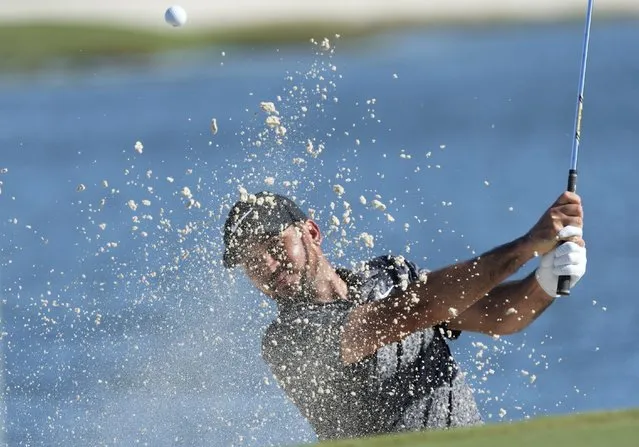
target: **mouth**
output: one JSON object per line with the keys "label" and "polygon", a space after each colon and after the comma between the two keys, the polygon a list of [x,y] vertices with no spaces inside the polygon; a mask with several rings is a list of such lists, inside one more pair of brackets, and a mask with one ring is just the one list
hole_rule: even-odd
{"label": "mouth", "polygon": [[283,273],[277,276],[275,283],[276,287],[279,288],[288,284],[289,280],[289,273],[287,272],[281,272]]}
{"label": "mouth", "polygon": [[271,277],[268,283],[269,287],[273,290],[279,289],[280,287],[286,283],[287,277],[287,273],[284,271],[276,271]]}

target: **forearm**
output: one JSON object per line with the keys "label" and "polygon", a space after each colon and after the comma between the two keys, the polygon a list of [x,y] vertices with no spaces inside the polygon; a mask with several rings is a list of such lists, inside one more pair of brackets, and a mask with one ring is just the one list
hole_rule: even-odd
{"label": "forearm", "polygon": [[415,315],[422,315],[432,323],[444,321],[461,314],[480,300],[488,293],[509,277],[534,256],[534,251],[529,241],[525,238],[521,238],[498,247],[475,258],[440,269],[429,273],[426,282],[416,282],[410,285],[407,291],[409,297],[419,300]]}
{"label": "forearm", "polygon": [[454,329],[484,333],[490,335],[505,335],[514,333],[522,330],[528,326],[552,304],[554,298],[546,294],[540,286],[533,273],[524,279],[505,283],[496,287],[458,317],[449,321],[449,328]]}

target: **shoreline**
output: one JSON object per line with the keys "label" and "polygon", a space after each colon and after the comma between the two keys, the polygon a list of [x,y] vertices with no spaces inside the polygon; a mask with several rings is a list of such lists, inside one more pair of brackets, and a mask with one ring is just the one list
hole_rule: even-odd
{"label": "shoreline", "polygon": [[[411,22],[460,24],[502,21],[527,22],[559,21],[584,17],[587,0],[538,0],[534,2],[527,0],[491,0],[490,4],[483,0],[443,0],[426,2],[422,0],[396,0],[392,2],[385,0],[326,0],[319,2],[308,0],[280,0],[276,3],[259,0],[235,0],[231,3],[218,4],[205,0],[176,0],[187,12],[189,18],[183,29],[219,29],[274,24],[291,24],[313,22],[346,24],[350,26],[365,26],[383,22]],[[9,4],[3,6],[0,16],[0,24],[21,25],[36,22],[83,24],[91,23],[172,30],[164,21],[164,12],[171,0],[112,0],[107,3],[82,0],[67,0],[63,2],[52,2],[48,0],[10,0]],[[639,16],[639,0],[597,0],[594,4],[594,18]]]}
{"label": "shoreline", "polygon": [[[434,30],[439,28],[487,30],[500,27],[547,26],[569,23],[582,25],[583,16],[555,17],[533,20],[529,18],[517,20],[495,17],[482,19],[462,17],[454,21],[439,21],[425,20],[418,17],[401,20],[390,17],[376,22],[348,22],[346,18],[330,21],[316,19],[311,21],[301,19],[294,22],[273,21],[222,27],[205,28],[187,27],[176,29],[165,24],[162,28],[141,26],[105,21],[58,22],[54,21],[22,21],[0,24],[0,58],[5,74],[37,72],[50,67],[64,67],[70,70],[102,64],[105,60],[124,65],[170,51],[193,50],[224,45],[231,45],[256,47],[272,45],[294,45],[306,42],[311,38],[320,39],[339,34],[343,42],[361,40],[377,35],[394,31],[423,30]],[[597,19],[599,24],[610,22],[634,22],[639,20],[639,15],[604,15],[600,13]]]}

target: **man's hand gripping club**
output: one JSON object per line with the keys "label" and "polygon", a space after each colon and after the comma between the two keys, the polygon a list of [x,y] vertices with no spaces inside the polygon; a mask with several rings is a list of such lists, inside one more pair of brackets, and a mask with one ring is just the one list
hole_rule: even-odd
{"label": "man's hand gripping club", "polygon": [[535,272],[535,276],[541,288],[550,296],[555,297],[559,296],[556,292],[558,277],[562,275],[569,275],[571,279],[570,284],[571,289],[582,278],[586,271],[587,259],[585,244],[583,237],[583,210],[580,197],[574,193],[566,192],[554,203],[530,231],[528,237],[536,242],[536,253],[541,256],[540,265]]}

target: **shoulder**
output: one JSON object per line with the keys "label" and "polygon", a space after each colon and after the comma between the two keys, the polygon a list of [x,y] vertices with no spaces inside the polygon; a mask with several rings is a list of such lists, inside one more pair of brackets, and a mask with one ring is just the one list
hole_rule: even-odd
{"label": "shoulder", "polygon": [[361,264],[358,271],[369,272],[373,274],[384,272],[394,275],[406,274],[416,278],[421,270],[418,267],[415,263],[400,255],[393,255],[389,254],[376,257]]}
{"label": "shoulder", "polygon": [[384,296],[384,290],[390,290],[391,287],[398,287],[404,290],[411,283],[421,278],[421,276],[427,273],[426,269],[421,269],[413,262],[400,255],[382,255],[360,264],[354,272],[359,277],[362,284],[362,293],[365,297],[376,289]]}

